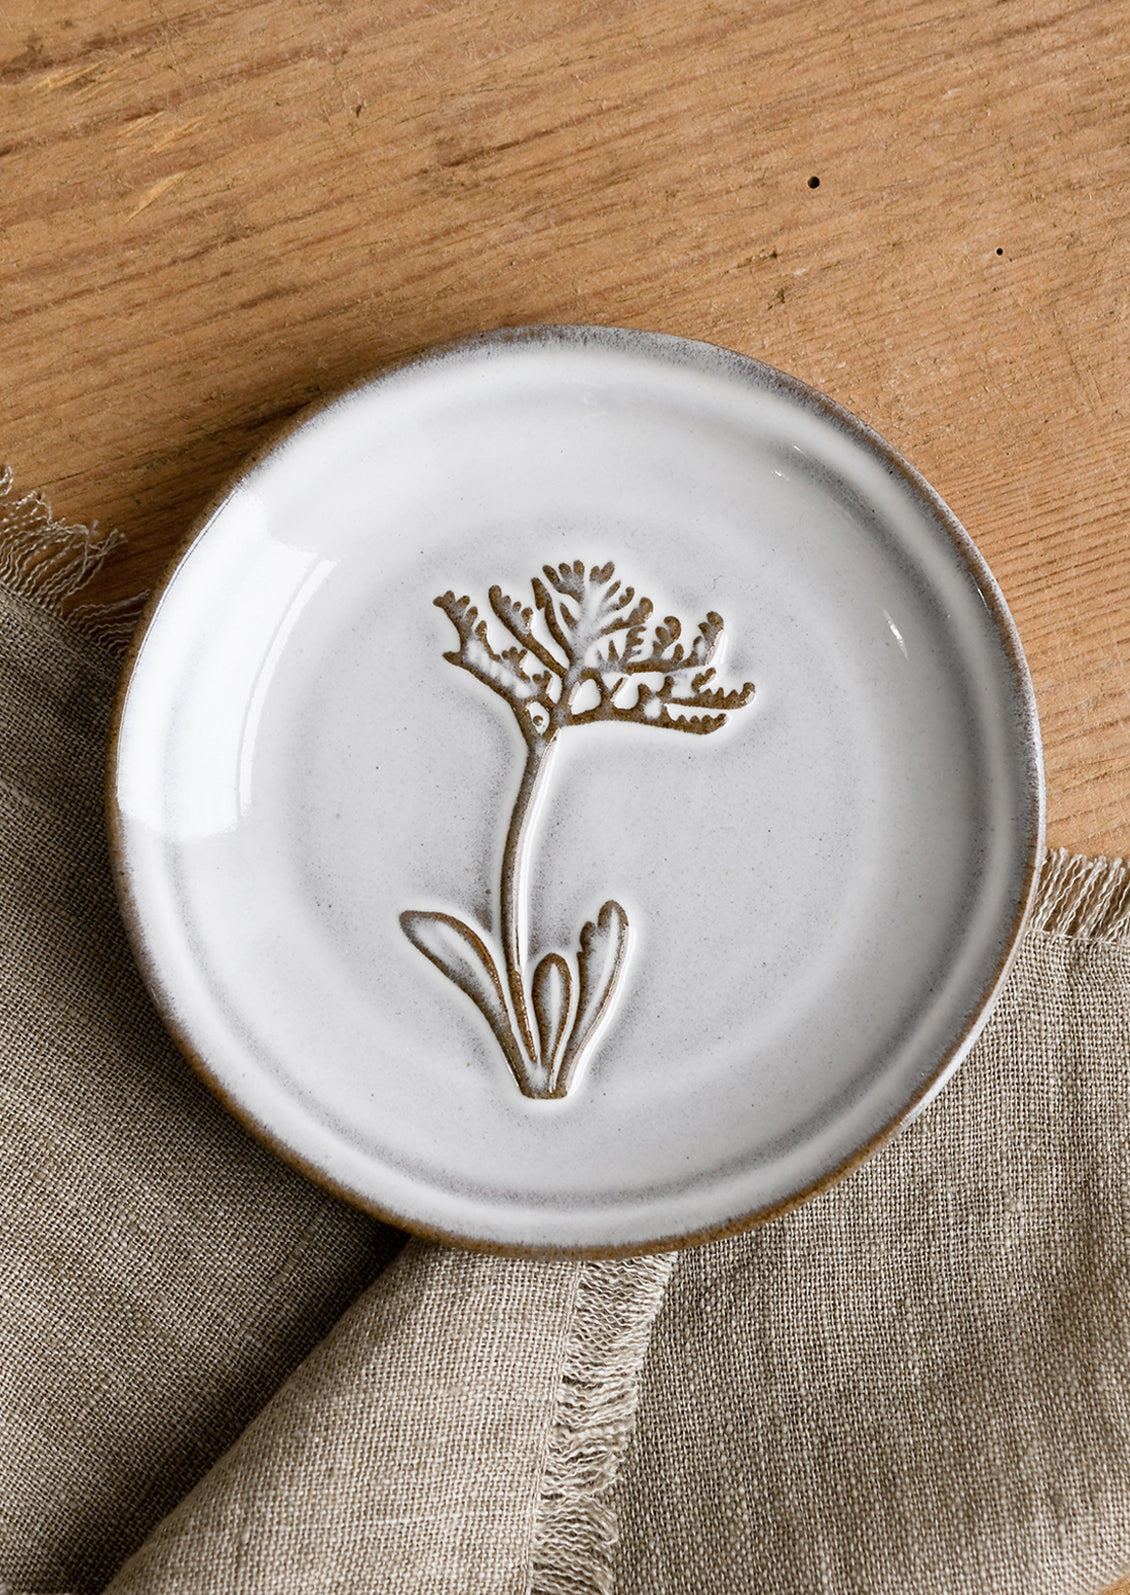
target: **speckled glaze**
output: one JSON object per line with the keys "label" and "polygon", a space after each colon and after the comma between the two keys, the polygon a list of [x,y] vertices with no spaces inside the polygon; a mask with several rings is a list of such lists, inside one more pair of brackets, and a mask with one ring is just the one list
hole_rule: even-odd
{"label": "speckled glaze", "polygon": [[1017,946],[1043,847],[1043,777],[1033,697],[1015,631],[988,569],[942,501],[881,440],[829,401],[755,361],[687,340],[605,329],[543,328],[479,337],[378,378],[307,418],[245,472],[202,525],[153,605],[120,699],[108,811],[119,887],[138,958],[170,1031],[234,1110],[290,1159],[366,1208],[418,1232],[499,1251],[605,1254],[678,1245],[741,1228],[793,1203],[854,1165],[939,1088],[979,1032]]}

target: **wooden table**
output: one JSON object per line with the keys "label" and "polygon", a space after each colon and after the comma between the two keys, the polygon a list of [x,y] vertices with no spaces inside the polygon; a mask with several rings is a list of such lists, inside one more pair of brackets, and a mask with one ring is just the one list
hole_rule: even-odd
{"label": "wooden table", "polygon": [[1130,365],[1130,101],[1123,90],[1130,12],[1122,0],[1015,0],[958,8],[938,0],[765,0],[532,0],[523,8],[491,0],[89,0],[7,0],[0,12],[0,367],[4,380],[2,447],[21,484],[44,487],[59,514],[119,528],[129,543],[99,582],[99,597],[122,596],[153,583],[199,509],[244,456],[299,407],[396,358],[473,329],[541,321],[596,322],[664,330],[731,345],[796,374],[857,411],[924,472],[967,526],[1001,582],[1028,652],[1041,710],[1049,783],[1049,842],[1088,852],[1130,853],[1130,480],[1123,459]]}
{"label": "wooden table", "polygon": [[0,360],[4,452],[25,487],[43,486],[59,515],[121,528],[127,546],[97,581],[98,598],[124,597],[154,582],[195,515],[240,460],[301,406],[395,359],[472,329],[554,320],[654,328],[726,344],[782,367],[839,399],[879,430],[929,478],[970,530],[1000,580],[1028,652],[1042,716],[1049,784],[1049,842],[1087,852],[1130,853],[1130,477],[1124,457],[1130,363],[1130,103],[1124,86],[1130,12],[1120,0],[1009,0],[959,7],[936,0],[651,0],[381,0],[6,0],[0,10]]}

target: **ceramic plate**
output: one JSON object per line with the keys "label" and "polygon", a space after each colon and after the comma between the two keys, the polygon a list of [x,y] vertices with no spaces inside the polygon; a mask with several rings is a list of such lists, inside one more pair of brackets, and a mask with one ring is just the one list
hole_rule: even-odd
{"label": "ceramic plate", "polygon": [[1042,851],[1042,780],[1033,698],[1016,635],[991,574],[946,506],[888,446],[830,401],[750,359],[673,338],[599,329],[537,329],[476,339],[378,378],[309,417],[247,471],[201,527],[150,611],[119,706],[110,823],[126,919],[159,1009],[187,1054],[248,1124],[308,1171],[368,1209],[416,1231],[487,1249],[608,1253],[682,1244],[747,1226],[847,1170],[939,1087],[977,1034],[1016,947]]}

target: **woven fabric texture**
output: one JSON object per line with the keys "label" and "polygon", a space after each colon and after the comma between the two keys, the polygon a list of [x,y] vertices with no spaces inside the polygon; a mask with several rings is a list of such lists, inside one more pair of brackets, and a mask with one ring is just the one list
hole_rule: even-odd
{"label": "woven fabric texture", "polygon": [[30,1590],[96,1591],[164,1514],[183,1496],[395,1251],[401,1238],[321,1192],[253,1142],[199,1082],[170,1044],[135,973],[114,899],[103,837],[102,790],[108,715],[116,670],[107,654],[22,597],[0,590],[0,710],[5,728],[0,783],[0,912],[6,932],[0,975],[0,1579]]}
{"label": "woven fabric texture", "polygon": [[613,1540],[606,1499],[631,1426],[640,1363],[669,1268],[666,1257],[612,1264],[498,1259],[414,1242],[332,1332],[228,1454],[112,1582],[108,1595],[266,1595],[285,1588],[322,1593],[370,1589],[405,1595],[541,1595],[608,1588]]}
{"label": "woven fabric texture", "polygon": [[837,1188],[760,1230],[680,1258],[647,1353],[636,1437],[615,1493],[621,1536],[616,1562],[616,1595],[818,1595],[1095,1595],[1130,1567],[1130,1206],[1126,1167],[1130,1134],[1130,874],[1124,866],[1056,857],[1045,867],[1038,910],[1000,1005],[975,1050],[940,1098],[894,1142]]}

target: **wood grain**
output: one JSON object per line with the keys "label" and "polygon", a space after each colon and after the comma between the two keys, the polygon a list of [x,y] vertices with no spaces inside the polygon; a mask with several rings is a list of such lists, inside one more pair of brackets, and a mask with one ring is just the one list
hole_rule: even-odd
{"label": "wood grain", "polygon": [[82,8],[10,0],[0,11],[0,368],[4,376],[3,450],[22,483],[46,486],[59,513],[119,526],[129,546],[102,581],[101,596],[120,596],[153,582],[195,516],[245,454],[302,405],[392,360],[469,330],[520,322],[583,321],[656,328],[731,345],[793,372],[855,409],[921,469],[964,521],[1000,579],[1029,653],[1041,711],[1049,781],[1049,840],[1084,851],[1130,852],[1130,488],[1123,460],[1127,406],[1130,107],[1124,88],[1130,13],[1121,0],[1003,0],[960,10],[936,0],[656,3],[536,3],[325,0],[93,0]]}

